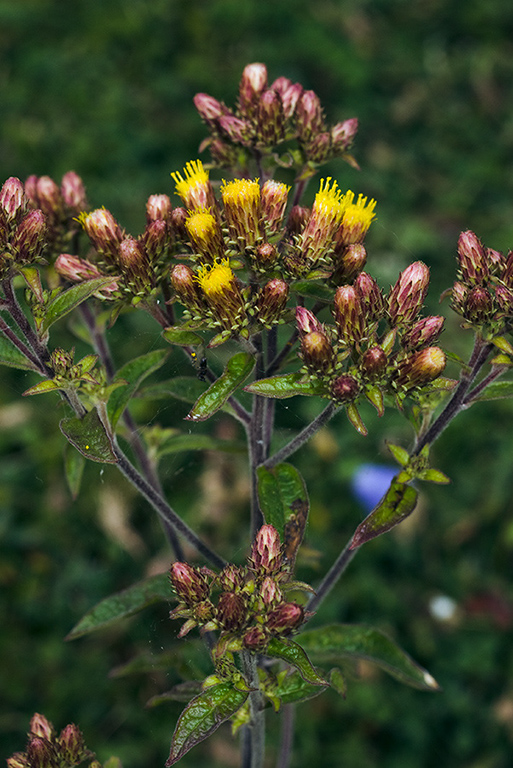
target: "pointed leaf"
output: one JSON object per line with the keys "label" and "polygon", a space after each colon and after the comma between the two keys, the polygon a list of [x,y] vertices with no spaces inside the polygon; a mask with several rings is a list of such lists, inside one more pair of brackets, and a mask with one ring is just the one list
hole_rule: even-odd
{"label": "pointed leaf", "polygon": [[447,484],[451,482],[449,477],[444,473],[439,470],[432,468],[430,468],[421,473],[420,478],[425,481],[432,482],[438,484]]}
{"label": "pointed leaf", "polygon": [[232,684],[227,682],[212,686],[193,699],[181,714],[173,736],[169,758],[165,764],[166,768],[170,768],[194,746],[208,737],[224,722],[237,712],[247,699],[248,693],[236,689]]}
{"label": "pointed leaf", "polygon": [[318,283],[313,280],[307,280],[298,281],[292,284],[292,290],[300,295],[317,298],[330,303],[332,302],[335,291],[335,289],[329,287],[324,283]]}
{"label": "pointed leaf", "polygon": [[283,542],[286,524],[296,515],[298,504],[303,510],[306,503],[306,512],[302,526],[301,539],[306,521],[306,516],[308,509],[308,496],[305,483],[301,475],[293,465],[284,462],[271,469],[260,466],[257,470],[258,492],[260,506],[266,522],[273,525],[278,531]]}
{"label": "pointed leaf", "polygon": [[181,376],[168,380],[149,385],[139,390],[136,395],[139,398],[145,398],[154,399],[161,398],[168,399],[172,397],[187,403],[193,403],[205,392],[206,388],[205,383],[194,376]]}
{"label": "pointed leaf", "polygon": [[22,352],[8,339],[0,332],[0,364],[19,369],[39,372],[38,368],[24,356]]}
{"label": "pointed leaf", "polygon": [[513,347],[509,341],[503,336],[498,336],[493,339],[492,342],[497,348],[508,355],[513,356]]}
{"label": "pointed leaf", "polygon": [[168,327],[162,332],[162,336],[171,344],[182,346],[197,346],[203,344],[203,338],[194,332],[183,328],[179,326],[176,327]]}
{"label": "pointed leaf", "polygon": [[298,671],[294,670],[285,676],[272,691],[282,704],[298,703],[315,697],[323,693],[325,687],[306,682],[302,677]]}
{"label": "pointed leaf", "polygon": [[75,417],[62,419],[59,425],[61,431],[72,445],[84,456],[93,461],[101,463],[117,463],[117,459],[110,439],[106,432],[104,427],[98,416],[96,409],[92,409],[81,419]]}
{"label": "pointed leaf", "polygon": [[[488,385],[475,399],[475,401],[483,401],[513,398],[513,381],[497,381]],[[471,399],[473,402],[472,393],[469,394]]]}
{"label": "pointed leaf", "polygon": [[399,646],[380,630],[368,626],[348,624],[334,624],[302,632],[299,637],[302,645],[317,662],[338,662],[348,657],[365,659],[374,663],[402,682],[420,689],[434,691],[439,689],[438,684],[430,674],[418,664]]}
{"label": "pointed leaf", "polygon": [[168,574],[158,574],[139,582],[120,592],[107,597],[86,613],[65,639],[69,640],[77,638],[111,625],[142,610],[148,606],[158,602],[172,599],[173,595],[170,585]]}
{"label": "pointed leaf", "polygon": [[77,451],[69,442],[65,444],[64,458],[66,479],[73,499],[77,498],[79,492],[85,464],[85,460],[82,454]]}
{"label": "pointed leaf", "polygon": [[340,695],[344,698],[346,697],[347,687],[345,679],[341,672],[338,668],[334,668],[330,670],[329,677],[330,686]]}
{"label": "pointed leaf", "polygon": [[245,388],[245,391],[262,396],[274,398],[286,398],[298,395],[319,395],[323,396],[327,394],[327,388],[320,382],[313,382],[303,374],[297,372],[292,374],[280,375],[258,380]]}
{"label": "pointed leaf", "polygon": [[154,707],[169,701],[176,701],[186,703],[190,701],[195,696],[201,693],[202,687],[202,683],[199,681],[185,681],[174,686],[167,692],[153,696],[146,703],[146,707]]}
{"label": "pointed leaf", "polygon": [[254,368],[255,360],[251,354],[244,352],[238,352],[228,362],[223,373],[198,399],[186,419],[194,421],[202,421],[207,419],[221,408],[230,396],[246,379]]}
{"label": "pointed leaf", "polygon": [[56,382],[51,379],[45,379],[23,392],[23,396],[30,396],[38,394],[46,393],[51,391],[55,391],[64,389],[68,386],[64,381],[60,384]]}
{"label": "pointed leaf", "polygon": [[127,382],[126,386],[120,387],[113,391],[108,402],[108,412],[110,421],[114,429],[125,408],[143,380],[161,367],[169,354],[169,350],[164,349],[160,350],[156,350],[136,358],[123,366],[116,374],[114,381],[123,380]]}
{"label": "pointed leaf", "polygon": [[221,451],[235,453],[240,453],[246,450],[245,444],[241,442],[224,440],[201,434],[181,434],[177,435],[172,435],[161,443],[158,448],[158,456],[185,451],[194,450],[204,450]]}
{"label": "pointed leaf", "polygon": [[392,481],[391,486],[381,501],[357,528],[351,544],[351,550],[391,529],[401,522],[412,513],[416,505],[418,493],[412,486],[398,481],[396,476]]}
{"label": "pointed leaf", "polygon": [[388,449],[394,458],[400,466],[406,467],[409,462],[410,458],[408,451],[402,447],[394,444],[388,441],[385,441]]}
{"label": "pointed leaf", "polygon": [[36,266],[24,266],[19,269],[27,284],[41,304],[44,302],[44,297],[40,274]]}
{"label": "pointed leaf", "polygon": [[328,685],[327,681],[322,678],[316,671],[309,659],[304,649],[298,644],[290,640],[281,639],[274,637],[270,641],[265,652],[267,656],[282,659],[297,669],[305,681],[317,686],[324,686]]}
{"label": "pointed leaf", "polygon": [[78,306],[85,300],[89,298],[105,286],[112,283],[112,277],[103,278],[96,278],[74,285],[70,288],[62,292],[48,304],[45,310],[45,315],[42,324],[42,332],[46,331],[55,322]]}

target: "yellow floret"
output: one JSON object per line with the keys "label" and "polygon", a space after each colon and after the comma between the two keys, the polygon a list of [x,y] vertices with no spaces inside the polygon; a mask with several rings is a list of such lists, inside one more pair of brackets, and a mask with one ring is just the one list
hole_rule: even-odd
{"label": "yellow floret", "polygon": [[256,201],[258,202],[260,198],[260,186],[257,179],[253,180],[245,179],[237,179],[227,182],[223,181],[221,190],[223,201],[225,205],[250,205]]}
{"label": "yellow floret", "polygon": [[184,176],[179,172],[172,172],[171,175],[176,184],[175,188],[178,195],[183,198],[187,196],[188,191],[194,186],[207,184],[208,180],[208,173],[204,168],[202,162],[199,160],[194,160],[187,163],[183,171]]}
{"label": "yellow floret", "polygon": [[235,276],[229,265],[229,259],[214,262],[214,265],[203,265],[199,270],[196,278],[202,290],[207,298],[216,297],[229,293],[235,279]]}

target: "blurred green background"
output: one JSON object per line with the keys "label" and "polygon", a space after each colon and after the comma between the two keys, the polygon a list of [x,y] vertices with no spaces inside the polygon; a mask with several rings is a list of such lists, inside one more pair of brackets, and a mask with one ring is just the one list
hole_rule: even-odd
{"label": "blurred green background", "polygon": [[[232,104],[243,65],[252,61],[266,62],[271,80],[283,74],[320,94],[329,123],[357,115],[360,127],[354,151],[361,173],[337,161],[328,170],[341,184],[378,199],[378,218],[368,235],[369,267],[385,287],[409,261],[421,258],[432,268],[431,310],[437,311],[439,293],[453,280],[455,246],[460,229],[473,229],[488,246],[506,251],[513,243],[513,6],[509,0],[354,0],[152,0],[0,0],[0,177],[49,174],[57,179],[70,168],[84,177],[93,206],[104,205],[134,234],[144,226],[144,202],[151,192],[173,192],[169,173],[195,157],[205,133],[192,105],[193,94],[202,90]],[[406,688],[363,665],[343,701],[331,693],[299,706],[294,768],[322,764],[324,768],[505,768],[511,765],[513,730],[513,598],[510,573],[513,554],[513,409],[508,401],[482,405],[464,414],[436,445],[436,464],[454,480],[450,486],[423,489],[422,507],[408,524],[364,547],[322,614],[325,619],[371,623],[387,631],[437,678],[444,692],[431,695]],[[173,674],[108,679],[108,672],[142,650],[153,654],[177,641],[165,607],[153,608],[111,632],[65,645],[63,637],[91,605],[168,562],[157,521],[113,470],[89,463],[81,496],[72,503],[62,473],[62,440],[57,425],[62,413],[57,398],[20,400],[20,394],[35,380],[5,368],[0,379],[0,621],[1,758],[22,747],[31,713],[41,710],[59,727],[77,721],[101,760],[117,753],[127,768],[163,765],[180,705],[144,709],[147,698],[171,685]],[[349,487],[360,462],[388,463],[383,438],[408,444],[409,429],[393,414],[380,421],[365,410],[372,437],[359,438],[341,416],[296,459],[311,489],[312,515],[300,577],[316,583],[361,519],[362,512]],[[205,531],[224,553],[241,561],[245,554],[239,522],[247,513],[246,487],[235,461],[186,454],[165,462],[162,478],[174,506]],[[161,345],[153,324],[132,315],[113,329],[112,344],[117,363]],[[238,757],[227,730],[223,730],[188,756],[183,765],[237,766]],[[184,403],[136,403],[138,421],[183,427]],[[298,398],[279,407],[278,422],[284,436],[318,412],[320,404]],[[469,343],[453,315],[446,331],[447,346],[465,352]],[[433,614],[433,598],[449,596],[456,607],[448,620]],[[269,714],[271,747],[278,742],[278,719]],[[214,424],[219,434],[230,434],[231,426],[220,417]],[[182,358],[173,352],[166,376],[177,370]],[[53,341],[57,345],[69,338],[63,325]]]}

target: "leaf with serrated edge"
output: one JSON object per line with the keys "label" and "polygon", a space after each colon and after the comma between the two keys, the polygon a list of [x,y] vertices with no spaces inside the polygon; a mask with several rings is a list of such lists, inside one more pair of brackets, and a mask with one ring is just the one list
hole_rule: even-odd
{"label": "leaf with serrated edge", "polygon": [[121,368],[116,375],[115,380],[125,380],[128,384],[113,391],[109,399],[108,406],[109,418],[114,429],[116,424],[133,395],[140,385],[143,380],[162,366],[169,354],[169,349],[162,349],[153,351],[132,360]]}
{"label": "leaf with serrated edge", "polygon": [[193,421],[202,421],[207,419],[220,409],[231,395],[247,378],[253,369],[255,362],[254,357],[248,353],[238,352],[228,362],[223,373],[197,400],[186,419]]}
{"label": "leaf with serrated edge", "polygon": [[122,619],[130,616],[157,602],[170,600],[173,596],[169,581],[168,574],[158,574],[135,584],[120,592],[106,598],[99,603],[86,613],[65,639],[69,640],[77,638],[111,625]]}
{"label": "leaf with serrated edge", "polygon": [[170,754],[165,766],[169,768],[179,760],[194,746],[207,738],[224,722],[237,712],[247,699],[249,693],[238,690],[230,683],[222,683],[209,688],[193,699],[180,715],[172,740]]}
{"label": "leaf with serrated edge", "polygon": [[42,331],[46,331],[55,322],[67,314],[101,289],[112,282],[112,277],[108,278],[96,278],[74,285],[70,288],[60,293],[48,305],[45,310],[45,316],[42,323]]}
{"label": "leaf with serrated edge", "polygon": [[392,481],[390,487],[382,499],[374,509],[356,529],[350,548],[353,549],[390,530],[401,522],[412,513],[416,505],[418,493],[412,486],[398,481],[396,476]]}
{"label": "leaf with serrated edge", "polygon": [[435,679],[422,667],[418,664],[399,646],[380,630],[368,626],[349,624],[334,624],[302,632],[298,638],[305,649],[318,663],[327,662],[339,662],[347,657],[362,658],[374,663],[404,683],[424,690],[437,691],[439,687]]}
{"label": "leaf with serrated edge", "polygon": [[84,456],[93,461],[101,463],[117,463],[118,460],[114,452],[113,445],[95,409],[91,409],[82,419],[73,417],[62,419],[59,425],[61,431],[72,445]]}
{"label": "leaf with serrated edge", "polygon": [[265,652],[269,656],[282,659],[297,669],[305,681],[315,685],[324,686],[328,685],[327,681],[322,678],[316,671],[309,659],[304,649],[298,644],[291,640],[285,640],[274,637],[270,641]]}

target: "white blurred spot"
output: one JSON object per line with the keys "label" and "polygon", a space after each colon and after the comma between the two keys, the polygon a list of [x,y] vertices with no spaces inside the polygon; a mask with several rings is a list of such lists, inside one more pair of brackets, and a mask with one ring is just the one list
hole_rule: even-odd
{"label": "white blurred spot", "polygon": [[429,608],[432,616],[440,621],[449,621],[454,618],[457,611],[457,605],[456,601],[449,597],[444,595],[439,595],[432,598],[429,603]]}

